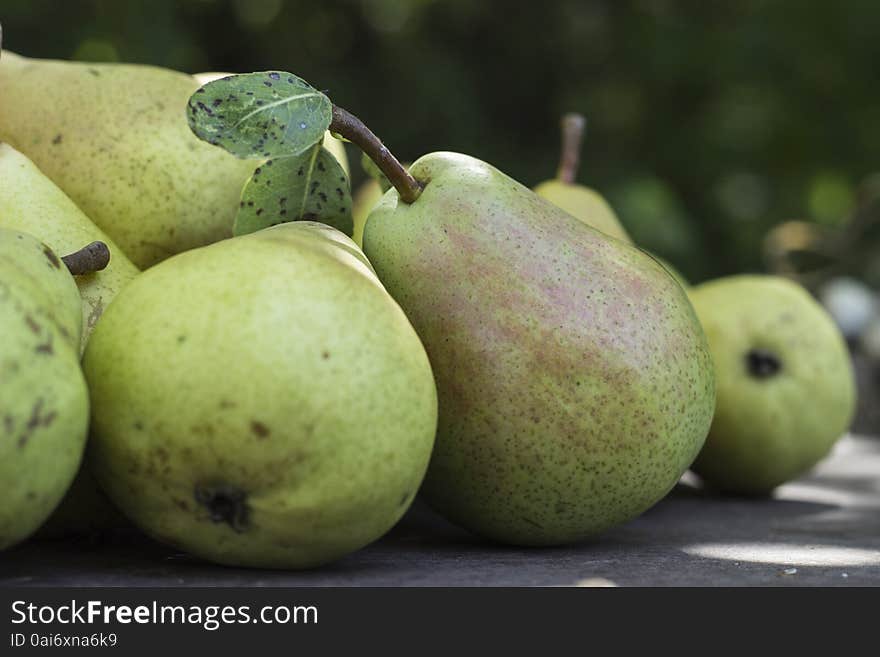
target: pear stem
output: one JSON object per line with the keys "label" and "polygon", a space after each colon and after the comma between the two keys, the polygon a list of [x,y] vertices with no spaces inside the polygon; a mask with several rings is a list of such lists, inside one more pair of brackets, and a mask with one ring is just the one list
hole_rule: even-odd
{"label": "pear stem", "polygon": [[579,166],[581,149],[587,121],[583,115],[576,113],[566,113],[561,120],[561,157],[556,179],[564,183],[571,184],[575,182]]}
{"label": "pear stem", "polygon": [[424,185],[415,179],[370,129],[358,118],[346,110],[334,105],[332,109],[332,119],[329,127],[330,131],[339,134],[355,144],[374,162],[397,190],[402,201],[409,204],[417,200],[423,189]]}
{"label": "pear stem", "polygon": [[104,269],[109,264],[110,258],[110,252],[108,246],[104,243],[100,241],[95,241],[85,246],[79,250],[63,257],[61,259],[72,275],[76,276],[90,274]]}

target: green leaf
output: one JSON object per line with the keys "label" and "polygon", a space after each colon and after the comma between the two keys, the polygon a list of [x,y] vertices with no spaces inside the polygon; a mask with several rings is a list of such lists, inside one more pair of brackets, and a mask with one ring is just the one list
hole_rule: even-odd
{"label": "green leaf", "polygon": [[381,188],[383,193],[389,190],[392,185],[385,175],[367,154],[362,152],[361,161],[362,168],[367,175],[377,181]]}
{"label": "green leaf", "polygon": [[226,77],[210,82],[199,89],[189,98],[187,116],[190,128],[200,139],[221,147],[242,159],[299,155],[321,140],[332,119],[332,104],[328,97],[294,74],[277,71],[269,71]]}
{"label": "green leaf", "polygon": [[242,235],[284,222],[303,220],[316,221],[335,227],[349,236],[353,234],[352,203],[349,182],[339,162],[319,143],[298,156],[267,160],[256,169],[242,191],[241,201],[234,225],[234,235]]}

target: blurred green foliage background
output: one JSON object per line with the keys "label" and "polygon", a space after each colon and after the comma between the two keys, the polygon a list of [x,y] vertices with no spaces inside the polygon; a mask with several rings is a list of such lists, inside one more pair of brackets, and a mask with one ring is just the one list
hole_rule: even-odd
{"label": "blurred green foliage background", "polygon": [[874,199],[880,198],[880,178],[868,179],[880,166],[880,4],[875,0],[851,0],[841,3],[782,0],[714,2],[655,0],[513,2],[461,0],[0,0],[5,46],[27,56],[150,63],[191,72],[284,69],[300,74],[367,122],[402,160],[437,149],[462,151],[487,160],[529,186],[554,175],[558,153],[558,120],[564,111],[581,111],[590,120],[580,180],[606,194],[637,241],[671,261],[693,281],[739,271],[762,271],[777,266],[768,255],[764,237],[775,226],[794,219],[820,242],[819,255],[809,253],[804,267],[853,274],[880,285],[880,236]]}

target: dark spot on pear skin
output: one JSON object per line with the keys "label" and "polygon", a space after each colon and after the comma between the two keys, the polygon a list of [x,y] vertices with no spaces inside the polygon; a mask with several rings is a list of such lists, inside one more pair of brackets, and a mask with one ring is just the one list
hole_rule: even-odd
{"label": "dark spot on pear skin", "polygon": [[14,418],[8,414],[4,416],[4,429],[7,434],[13,433],[14,428]]}
{"label": "dark spot on pear skin", "polygon": [[767,350],[757,349],[751,349],[745,356],[747,370],[752,377],[759,379],[765,379],[775,376],[782,368],[782,362],[776,354]]}
{"label": "dark spot on pear skin", "polygon": [[35,334],[39,334],[41,330],[41,325],[34,320],[32,316],[26,314],[25,321],[27,325],[31,332]]}
{"label": "dark spot on pear skin", "polygon": [[48,246],[43,245],[43,252],[50,263],[54,268],[59,269],[61,268],[61,262]]}
{"label": "dark spot on pear skin", "polygon": [[142,422],[138,420],[133,423],[134,430],[141,431],[145,428]]}
{"label": "dark spot on pear skin", "polygon": [[323,351],[321,355],[322,359],[327,360],[330,358],[330,354],[329,351],[325,351],[327,350]]}
{"label": "dark spot on pear skin", "polygon": [[219,401],[219,407],[222,409],[228,409],[233,408],[236,406],[235,402],[228,400],[224,399]]}
{"label": "dark spot on pear skin", "polygon": [[63,135],[60,133],[53,138],[51,143],[54,145],[58,145],[62,143]]}
{"label": "dark spot on pear skin", "polygon": [[18,447],[23,448],[36,430],[41,427],[47,427],[51,425],[57,417],[57,413],[53,410],[43,414],[44,398],[38,398],[31,410],[31,415],[25,426],[23,431],[18,440]]}
{"label": "dark spot on pear skin", "polygon": [[247,504],[247,496],[245,492],[237,487],[222,483],[209,485],[196,485],[194,492],[194,498],[197,503],[208,511],[211,522],[228,524],[231,529],[237,533],[242,533],[248,529],[250,520],[250,510]]}
{"label": "dark spot on pear skin", "polygon": [[406,504],[410,497],[410,492],[405,492],[400,501],[399,506],[403,506]]}
{"label": "dark spot on pear skin", "polygon": [[257,420],[252,420],[250,425],[252,433],[258,438],[261,439],[265,438],[269,436],[270,432],[269,428],[263,423]]}
{"label": "dark spot on pear skin", "polygon": [[35,348],[35,352],[50,355],[54,354],[54,350],[51,337],[50,335],[46,342],[40,344]]}

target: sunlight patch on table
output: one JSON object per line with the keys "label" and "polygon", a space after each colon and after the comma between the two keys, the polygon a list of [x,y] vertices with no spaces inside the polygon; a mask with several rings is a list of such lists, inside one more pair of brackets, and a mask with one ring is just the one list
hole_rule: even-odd
{"label": "sunlight patch on table", "polygon": [[771,564],[830,567],[845,566],[867,566],[880,565],[880,550],[875,550],[824,545],[800,545],[780,543],[706,543],[687,546],[681,549],[691,556],[732,561]]}

